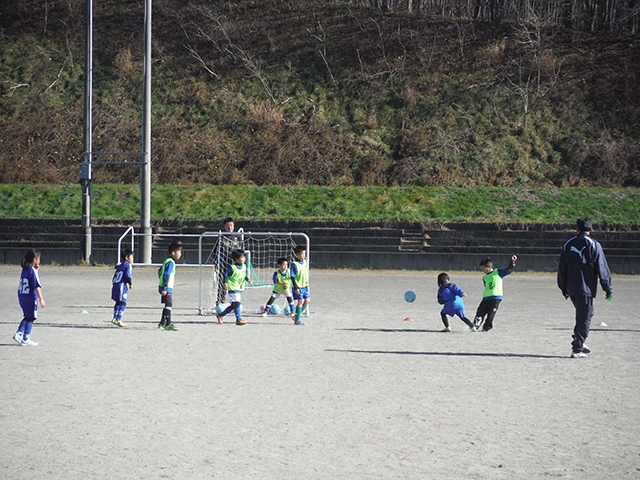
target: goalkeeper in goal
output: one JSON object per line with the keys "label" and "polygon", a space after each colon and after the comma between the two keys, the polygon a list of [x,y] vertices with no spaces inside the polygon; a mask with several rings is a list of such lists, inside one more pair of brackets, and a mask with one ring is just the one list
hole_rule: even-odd
{"label": "goalkeeper in goal", "polygon": [[273,275],[273,284],[274,284],[272,293],[264,308],[264,310],[261,314],[264,318],[270,313],[273,303],[281,294],[285,296],[289,307],[289,313],[295,322],[295,309],[294,300],[292,294],[292,287],[291,274],[287,258],[282,257],[277,260],[277,269]]}

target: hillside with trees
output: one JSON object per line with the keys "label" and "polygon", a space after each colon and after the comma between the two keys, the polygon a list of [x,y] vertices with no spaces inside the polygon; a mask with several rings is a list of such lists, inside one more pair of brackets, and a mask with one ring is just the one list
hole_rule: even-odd
{"label": "hillside with trees", "polygon": [[[157,184],[354,185],[369,186],[591,186],[614,187],[640,186],[640,0],[617,0],[273,0],[210,1],[153,0],[153,181]],[[84,86],[85,1],[18,0],[0,3],[0,183],[76,183],[83,149],[82,129]],[[143,0],[94,0],[94,152],[133,152],[141,149]],[[95,183],[138,183],[139,166],[95,167]]]}

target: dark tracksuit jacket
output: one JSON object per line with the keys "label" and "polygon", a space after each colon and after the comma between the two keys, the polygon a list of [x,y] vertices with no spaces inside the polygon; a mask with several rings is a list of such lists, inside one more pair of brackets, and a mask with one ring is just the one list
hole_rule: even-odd
{"label": "dark tracksuit jacket", "polygon": [[591,238],[589,234],[582,232],[567,241],[564,245],[560,258],[557,279],[558,286],[565,295],[574,296],[596,297],[598,279],[602,288],[608,294],[612,292],[611,274],[600,243]]}

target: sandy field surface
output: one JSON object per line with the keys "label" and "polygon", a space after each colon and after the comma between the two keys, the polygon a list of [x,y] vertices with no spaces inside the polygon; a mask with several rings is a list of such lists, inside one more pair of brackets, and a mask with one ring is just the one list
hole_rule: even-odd
{"label": "sandy field surface", "polygon": [[[595,300],[596,313],[588,343],[593,352],[587,359],[569,359],[574,312],[571,303],[563,299],[552,276],[515,273],[505,279],[505,297],[490,333],[469,333],[458,318],[451,321],[453,332],[441,333],[435,273],[311,271],[312,314],[306,326],[296,326],[284,315],[261,318],[246,308],[248,325],[237,327],[229,316],[221,326],[212,317],[198,316],[198,270],[178,268],[173,316],[180,332],[159,331],[156,327],[161,313],[155,268],[136,268],[125,317],[128,328],[112,326],[111,268],[56,267],[44,265],[40,270],[47,307],[41,310],[32,334],[39,347],[20,347],[11,338],[22,317],[16,295],[20,267],[0,267],[0,288],[3,310],[0,320],[0,479],[350,479],[640,479],[640,278],[615,276],[613,301]],[[481,272],[452,274],[452,280],[467,292],[467,317],[473,315],[482,295]],[[402,299],[406,290],[416,291],[418,300],[409,304]],[[258,295],[266,300],[270,292],[263,289]]]}

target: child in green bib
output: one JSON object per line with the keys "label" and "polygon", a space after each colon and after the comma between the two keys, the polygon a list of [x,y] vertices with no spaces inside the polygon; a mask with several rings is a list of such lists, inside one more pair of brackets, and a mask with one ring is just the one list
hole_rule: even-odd
{"label": "child in green bib", "polygon": [[503,278],[511,273],[516,264],[517,256],[513,254],[509,265],[504,269],[494,269],[492,260],[488,257],[484,258],[480,263],[480,268],[484,274],[483,278],[484,288],[483,299],[478,307],[473,324],[478,329],[484,320],[482,331],[487,332],[493,328],[493,321],[499,306],[503,297]]}
{"label": "child in green bib", "polygon": [[245,252],[241,249],[235,249],[231,255],[234,263],[228,269],[224,275],[225,280],[224,287],[227,290],[231,303],[224,311],[217,315],[217,322],[223,324],[223,317],[233,311],[236,318],[236,325],[244,325],[248,322],[242,319],[242,315],[241,300],[243,291],[246,283],[252,283],[247,271]]}

